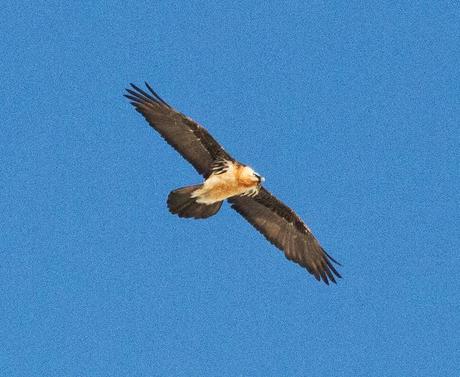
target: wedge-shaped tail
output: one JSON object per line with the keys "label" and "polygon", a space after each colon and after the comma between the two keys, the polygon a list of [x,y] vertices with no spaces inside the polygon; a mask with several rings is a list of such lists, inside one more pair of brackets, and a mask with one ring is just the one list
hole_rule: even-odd
{"label": "wedge-shaped tail", "polygon": [[222,201],[211,204],[196,203],[196,198],[193,197],[192,193],[203,186],[201,185],[195,185],[193,186],[189,186],[177,189],[171,192],[168,197],[167,204],[171,213],[176,214],[180,217],[202,219],[212,216],[218,212],[222,204]]}

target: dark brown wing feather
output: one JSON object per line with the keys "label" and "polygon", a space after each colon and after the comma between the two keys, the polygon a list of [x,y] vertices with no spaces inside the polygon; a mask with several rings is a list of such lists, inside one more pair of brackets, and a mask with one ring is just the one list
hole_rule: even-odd
{"label": "dark brown wing feather", "polygon": [[318,281],[323,280],[327,285],[329,281],[336,282],[334,275],[340,278],[341,276],[331,262],[338,263],[334,259],[327,254],[309,229],[302,221],[297,214],[265,189],[261,188],[258,195],[253,197],[243,196],[234,197],[229,199],[231,206],[259,231],[273,244],[285,253],[286,258],[297,263],[308,270]]}
{"label": "dark brown wing feather", "polygon": [[187,160],[192,164],[199,173],[206,177],[210,174],[212,162],[218,157],[230,160],[233,160],[214,138],[209,134],[207,130],[191,119],[174,109],[159,97],[147,83],[145,83],[150,94],[143,90],[132,84],[131,85],[132,89],[127,89],[128,94],[124,94],[131,102],[138,112],[142,114],[152,128],[158,131],[163,138]]}

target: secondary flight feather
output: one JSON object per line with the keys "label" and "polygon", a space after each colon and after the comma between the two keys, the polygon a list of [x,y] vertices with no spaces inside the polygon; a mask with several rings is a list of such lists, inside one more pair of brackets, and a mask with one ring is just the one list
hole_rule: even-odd
{"label": "secondary flight feather", "polygon": [[132,84],[125,95],[134,107],[161,136],[190,163],[204,179],[204,183],[176,189],[168,195],[167,204],[170,211],[180,217],[202,219],[215,215],[219,210],[224,200],[228,200],[232,207],[260,232],[270,242],[285,253],[285,257],[303,267],[317,279],[329,284],[329,281],[336,282],[336,277],[341,277],[334,264],[339,264],[321,246],[310,230],[296,213],[262,186],[264,179],[250,167],[236,160],[226,152],[218,142],[199,124],[170,106],[153,89],[146,83],[146,91]]}

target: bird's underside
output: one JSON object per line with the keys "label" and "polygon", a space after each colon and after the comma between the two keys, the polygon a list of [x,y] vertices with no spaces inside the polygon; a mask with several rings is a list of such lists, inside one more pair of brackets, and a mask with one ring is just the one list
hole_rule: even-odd
{"label": "bird's underside", "polygon": [[210,175],[206,178],[203,184],[184,187],[173,191],[169,194],[167,202],[169,210],[173,213],[181,217],[192,217],[196,219],[203,219],[214,215],[220,208],[223,201],[230,198],[240,196],[253,196],[258,194],[263,177],[261,177],[250,168],[244,165],[234,161],[222,160],[218,160],[213,165]]}
{"label": "bird's underside", "polygon": [[262,185],[264,179],[251,168],[234,160],[207,131],[197,123],[174,109],[157,95],[146,82],[149,93],[132,84],[125,95],[131,102],[137,111],[142,114],[149,124],[205,178],[202,184],[184,187],[173,191],[169,194],[167,202],[169,210],[180,217],[195,218],[206,218],[218,213],[224,200],[228,200],[232,208],[242,215],[251,224],[270,242],[284,252],[286,257],[307,269],[318,280],[322,280],[328,285],[330,280],[335,283],[337,277],[341,277],[332,263],[338,264],[321,246],[310,230],[295,212],[267,191]]}

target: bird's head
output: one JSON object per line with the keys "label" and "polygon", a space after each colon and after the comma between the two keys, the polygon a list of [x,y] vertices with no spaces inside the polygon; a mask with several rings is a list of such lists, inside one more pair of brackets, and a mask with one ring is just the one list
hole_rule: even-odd
{"label": "bird's head", "polygon": [[250,167],[248,166],[244,166],[242,170],[242,174],[241,174],[243,179],[248,181],[254,184],[255,183],[259,185],[261,185],[265,180],[265,178],[263,177],[255,171]]}

